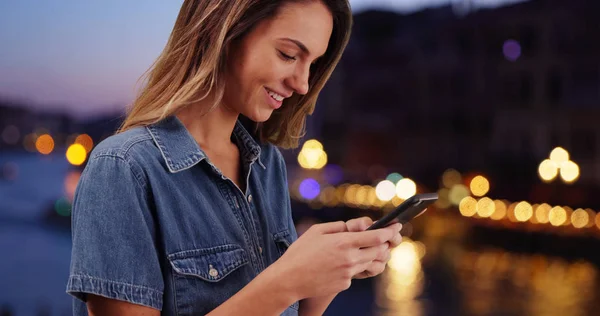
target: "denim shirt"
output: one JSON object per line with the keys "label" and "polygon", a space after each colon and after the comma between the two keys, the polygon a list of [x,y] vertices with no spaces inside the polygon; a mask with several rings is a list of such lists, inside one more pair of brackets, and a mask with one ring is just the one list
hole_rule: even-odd
{"label": "denim shirt", "polygon": [[[178,118],[171,116],[154,125],[134,128],[106,139],[96,146],[90,156],[76,189],[72,213],[72,228],[73,246],[67,292],[73,296],[74,315],[87,315],[86,293],[148,306],[162,311],[161,315],[205,315],[231,297],[282,255],[297,236],[292,219],[285,164],[282,155],[275,146],[268,144],[260,145],[238,120],[231,139],[239,146],[246,192],[243,192],[214,166]],[[285,310],[283,315],[298,315],[297,301]]]}

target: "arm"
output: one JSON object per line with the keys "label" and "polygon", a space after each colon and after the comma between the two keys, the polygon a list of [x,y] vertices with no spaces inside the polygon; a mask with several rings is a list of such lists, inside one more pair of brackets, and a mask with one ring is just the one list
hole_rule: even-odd
{"label": "arm", "polygon": [[[208,314],[212,316],[225,315],[279,315],[288,307],[298,300],[298,299],[292,288],[287,288],[283,282],[279,278],[280,274],[277,270],[277,266],[273,265],[261,273],[256,278],[237,293]],[[160,311],[156,309],[123,301],[116,300],[94,295],[88,295],[87,302],[89,316],[160,316]]]}
{"label": "arm", "polygon": [[295,288],[288,286],[288,282],[281,282],[281,277],[285,272],[279,270],[280,266],[274,263],[261,273],[240,291],[208,314],[209,316],[230,315],[279,315],[295,302],[299,300],[299,298]]}
{"label": "arm", "polygon": [[89,294],[87,297],[87,307],[89,316],[101,316],[105,315],[124,316],[160,316],[160,311],[150,307],[135,304],[127,302]]}
{"label": "arm", "polygon": [[317,297],[313,297],[305,299],[300,302],[299,314],[301,316],[323,315],[325,311],[330,304],[336,296],[337,294],[325,296]]}

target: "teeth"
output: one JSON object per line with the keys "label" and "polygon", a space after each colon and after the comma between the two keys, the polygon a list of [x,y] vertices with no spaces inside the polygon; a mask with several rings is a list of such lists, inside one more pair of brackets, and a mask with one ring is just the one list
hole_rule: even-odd
{"label": "teeth", "polygon": [[274,92],[269,90],[268,92],[271,97],[276,100],[281,102],[284,98],[284,97]]}

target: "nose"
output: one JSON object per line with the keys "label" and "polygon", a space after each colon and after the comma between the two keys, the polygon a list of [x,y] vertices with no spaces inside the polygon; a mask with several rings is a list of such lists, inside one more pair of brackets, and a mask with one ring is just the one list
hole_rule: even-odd
{"label": "nose", "polygon": [[304,67],[306,66],[299,66],[295,68],[295,72],[288,78],[288,83],[289,87],[293,89],[297,93],[301,95],[307,94],[309,89],[309,82],[310,66]]}

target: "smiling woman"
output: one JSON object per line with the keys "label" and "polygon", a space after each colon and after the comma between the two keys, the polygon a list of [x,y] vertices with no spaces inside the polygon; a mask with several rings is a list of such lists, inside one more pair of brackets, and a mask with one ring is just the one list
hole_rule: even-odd
{"label": "smiling woman", "polygon": [[364,231],[372,222],[367,218],[315,225],[298,238],[292,219],[285,163],[277,147],[296,147],[308,113],[313,111],[317,97],[336,65],[348,41],[351,24],[350,8],[346,0],[269,1],[265,0],[185,0],[166,48],[148,73],[147,85],[133,104],[120,131],[97,145],[90,155],[77,187],[72,209],[73,249],[67,291],[74,296],[74,315],[251,315],[321,315],[336,294],[348,288],[352,279],[369,277],[382,273],[390,254],[390,247],[400,243],[399,226],[391,226],[380,230]]}
{"label": "smiling woman", "polygon": [[[333,71],[349,39],[351,23],[351,15],[346,1],[287,1],[290,5],[284,5],[279,1],[230,1],[185,1],[166,48],[147,76],[148,83],[133,104],[129,115],[123,124],[121,131],[137,126],[152,124],[194,103],[201,103],[199,115],[203,115],[223,103],[231,107],[244,103],[245,109],[234,109],[258,123],[256,127],[261,140],[268,140],[283,147],[296,147],[304,126],[306,115],[313,112],[318,94]],[[275,96],[267,109],[256,107],[258,98],[264,98],[268,96]]]}

